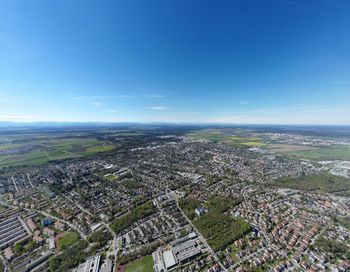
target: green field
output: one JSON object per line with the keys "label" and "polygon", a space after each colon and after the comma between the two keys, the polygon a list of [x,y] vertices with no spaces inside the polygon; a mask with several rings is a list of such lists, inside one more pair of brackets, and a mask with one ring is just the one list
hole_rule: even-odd
{"label": "green field", "polygon": [[77,241],[79,240],[79,234],[76,232],[67,232],[65,235],[57,240],[57,246],[59,250],[65,249],[72,245],[73,244]]}
{"label": "green field", "polygon": [[295,157],[313,160],[350,160],[350,147],[322,147],[314,150],[292,151],[287,153],[287,154]]}
{"label": "green field", "polygon": [[192,138],[196,140],[204,140],[208,141],[227,145],[231,146],[252,147],[260,147],[264,145],[264,144],[261,139],[254,137],[248,137],[236,135],[232,135],[226,134],[222,131],[204,130],[206,131],[197,131],[187,134],[187,136]]}
{"label": "green field", "polygon": [[131,263],[126,265],[125,270],[125,272],[152,272],[154,271],[153,266],[154,264],[152,256],[146,256]]}
{"label": "green field", "polygon": [[113,150],[116,147],[113,145],[96,145],[98,146],[94,145],[96,146],[87,147],[86,149],[86,153],[88,154],[92,154],[100,152],[104,152]]}
{"label": "green field", "polygon": [[14,151],[13,154],[0,154],[0,168],[12,166],[26,166],[39,165],[49,161],[83,157],[95,154],[100,152],[104,152],[114,150],[115,146],[111,144],[91,138],[63,138],[65,139],[57,138],[53,139],[51,138],[38,140],[38,137],[21,143],[0,145],[0,151]]}
{"label": "green field", "polygon": [[118,176],[116,176],[113,174],[107,174],[103,176],[105,179],[109,181],[113,181],[118,179]]}

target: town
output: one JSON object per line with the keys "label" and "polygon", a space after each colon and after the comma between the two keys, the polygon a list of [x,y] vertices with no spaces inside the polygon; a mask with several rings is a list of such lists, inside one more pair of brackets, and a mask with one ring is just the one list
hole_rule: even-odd
{"label": "town", "polygon": [[[346,176],[332,174],[331,170],[314,161],[293,157],[269,148],[272,143],[257,147],[253,145],[242,146],[241,134],[240,143],[235,145],[194,137],[184,130],[172,131],[155,130],[151,135],[139,135],[140,131],[116,137],[108,133],[95,132],[99,138],[116,146],[114,150],[107,150],[83,157],[52,160],[41,164],[12,166],[1,168],[0,201],[0,243],[2,271],[75,271],[79,272],[146,271],[208,271],[346,271],[350,269],[350,183]],[[281,135],[280,142],[272,144],[284,145],[287,139],[299,139],[306,136]],[[16,146],[3,154],[22,154],[29,151]],[[315,148],[321,144],[318,136],[306,144]],[[350,141],[331,139],[322,142],[337,145]],[[263,132],[260,136],[264,140],[270,132]]]}

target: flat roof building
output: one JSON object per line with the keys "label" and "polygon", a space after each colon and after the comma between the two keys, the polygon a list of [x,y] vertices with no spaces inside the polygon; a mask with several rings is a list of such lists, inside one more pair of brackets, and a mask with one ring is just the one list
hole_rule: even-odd
{"label": "flat roof building", "polygon": [[101,258],[100,254],[96,254],[95,256],[88,258],[86,262],[82,264],[79,265],[77,269],[77,272],[97,272],[99,271],[100,259]]}
{"label": "flat roof building", "polygon": [[163,253],[163,257],[165,268],[168,270],[176,266],[177,263],[173,254],[172,250],[169,249],[169,250],[164,251]]}

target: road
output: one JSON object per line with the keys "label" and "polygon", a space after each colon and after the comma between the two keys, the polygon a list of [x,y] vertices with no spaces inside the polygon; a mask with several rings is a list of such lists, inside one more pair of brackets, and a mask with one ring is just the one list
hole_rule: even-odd
{"label": "road", "polygon": [[11,177],[15,188],[17,192],[19,191],[17,185],[15,181],[15,178],[13,176]]}
{"label": "road", "polygon": [[33,189],[34,187],[34,186],[31,181],[29,173],[26,173],[28,181],[32,187]]}

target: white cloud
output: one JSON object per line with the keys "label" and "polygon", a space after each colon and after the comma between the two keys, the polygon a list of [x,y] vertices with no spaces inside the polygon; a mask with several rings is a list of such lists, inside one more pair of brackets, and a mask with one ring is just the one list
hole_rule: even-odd
{"label": "white cloud", "polygon": [[96,107],[102,107],[103,105],[103,103],[98,101],[94,101],[93,103],[92,101],[92,105],[94,105]]}
{"label": "white cloud", "polygon": [[114,95],[96,96],[73,96],[73,99],[80,101],[89,100],[100,100],[117,99],[127,99],[134,98],[134,96],[122,94],[118,95]]}
{"label": "white cloud", "polygon": [[159,94],[151,94],[150,97],[153,98],[164,98],[164,96]]}
{"label": "white cloud", "polygon": [[195,115],[196,116],[201,114],[198,112],[188,112],[185,114],[191,115]]}
{"label": "white cloud", "polygon": [[145,107],[148,109],[158,111],[162,111],[167,110],[170,108],[163,106],[152,106],[148,107]]}

